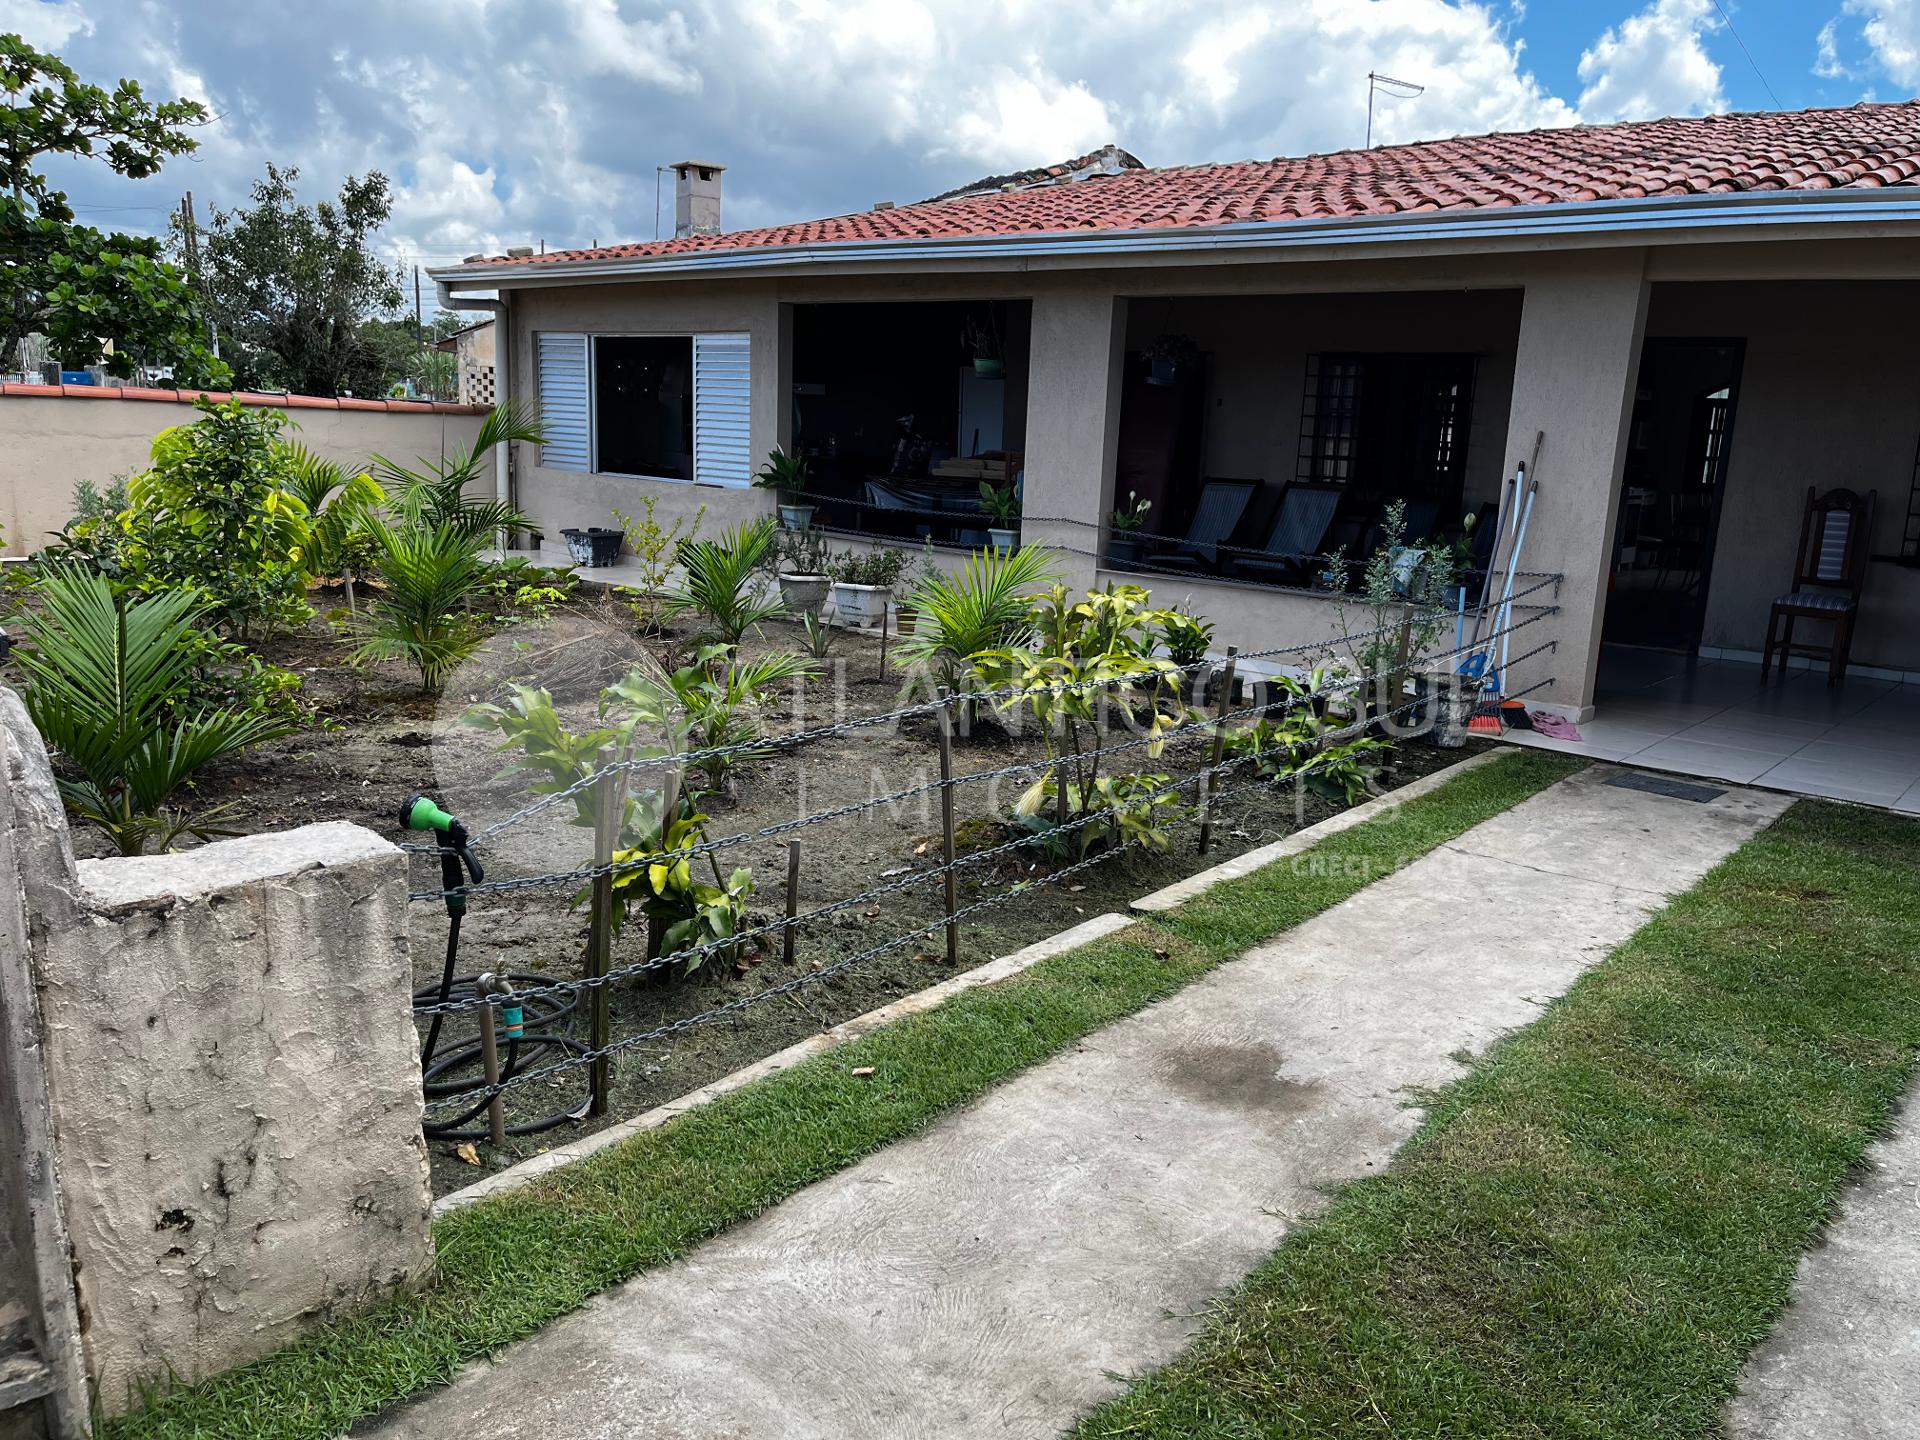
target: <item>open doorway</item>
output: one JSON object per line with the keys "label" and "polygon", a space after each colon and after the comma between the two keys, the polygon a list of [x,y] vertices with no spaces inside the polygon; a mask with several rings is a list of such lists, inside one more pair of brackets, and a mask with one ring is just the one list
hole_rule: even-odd
{"label": "open doorway", "polygon": [[1661,337],[1645,341],[1629,434],[1604,631],[1608,643],[1690,653],[1698,650],[1732,439],[1744,341]]}

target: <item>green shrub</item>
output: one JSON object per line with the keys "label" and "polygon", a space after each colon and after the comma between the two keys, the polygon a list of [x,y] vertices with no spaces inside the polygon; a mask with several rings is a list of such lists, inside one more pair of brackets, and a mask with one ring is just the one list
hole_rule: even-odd
{"label": "green shrub", "polygon": [[286,447],[283,487],[303,505],[309,517],[309,538],[304,557],[306,573],[317,581],[331,577],[341,579],[350,610],[356,609],[355,582],[373,572],[376,547],[370,522],[386,499],[383,489],[366,470],[350,474],[345,467],[321,458],[297,444]]}
{"label": "green shrub", "polygon": [[198,770],[217,758],[293,732],[300,724],[270,707],[217,707],[195,696],[195,673],[207,664],[210,637],[194,624],[204,602],[192,591],[180,590],[142,598],[117,593],[106,578],[75,562],[52,562],[35,587],[39,604],[16,657],[29,678],[23,702],[43,737],[80,778],[61,777],[61,796],[78,817],[105,830],[123,855],[140,854],[153,842],[167,849],[183,835],[223,834],[214,824],[226,805],[189,817],[168,803]]}
{"label": "green shrub", "polygon": [[303,556],[312,531],[306,506],[284,486],[289,452],[281,434],[288,420],[281,411],[230,401],[219,405],[203,397],[195,401],[201,420],[160,432],[151,445],[151,467],[130,480],[118,560],[126,583],[145,595],[186,589],[217,628],[240,640],[258,640],[280,628],[301,623],[312,614],[304,599],[307,574]]}

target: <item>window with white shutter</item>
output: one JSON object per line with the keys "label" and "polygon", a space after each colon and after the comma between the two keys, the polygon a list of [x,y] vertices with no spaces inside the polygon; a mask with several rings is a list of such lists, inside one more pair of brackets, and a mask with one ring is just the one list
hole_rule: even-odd
{"label": "window with white shutter", "polygon": [[696,334],[694,338],[694,477],[697,482],[736,486],[749,485],[754,471],[750,430],[751,389],[750,336],[743,333]]}
{"label": "window with white shutter", "polygon": [[546,435],[540,454],[540,464],[546,468],[586,472],[591,469],[591,424],[589,408],[589,348],[586,336],[578,334],[542,333],[536,336],[536,366],[541,416]]}

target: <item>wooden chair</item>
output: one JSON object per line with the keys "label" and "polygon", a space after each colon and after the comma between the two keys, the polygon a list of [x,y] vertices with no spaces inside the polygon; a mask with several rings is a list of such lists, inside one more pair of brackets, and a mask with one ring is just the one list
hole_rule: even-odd
{"label": "wooden chair", "polygon": [[[1828,659],[1828,685],[1836,687],[1845,676],[1864,581],[1877,493],[1869,490],[1864,496],[1840,487],[1818,496],[1809,486],[1797,556],[1793,591],[1772,601],[1763,660],[1762,683],[1771,673],[1774,656],[1778,653],[1783,677],[1791,654]],[[1793,645],[1794,625],[1799,618],[1831,622],[1834,627],[1828,645]]]}

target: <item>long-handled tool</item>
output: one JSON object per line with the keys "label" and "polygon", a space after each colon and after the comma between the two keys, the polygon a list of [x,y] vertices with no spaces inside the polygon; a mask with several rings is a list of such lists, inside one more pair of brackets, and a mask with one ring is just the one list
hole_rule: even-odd
{"label": "long-handled tool", "polygon": [[[1502,558],[1499,540],[1489,561],[1487,592],[1497,565],[1502,574],[1498,601],[1489,608],[1485,594],[1476,620],[1472,653],[1464,658],[1459,669],[1464,679],[1479,681],[1479,702],[1467,728],[1476,733],[1501,733],[1501,691],[1507,666],[1514,586],[1538,489],[1537,467],[1545,432],[1537,432],[1530,461],[1518,463],[1505,518],[1511,526],[1511,537]],[[1499,642],[1500,665],[1496,668],[1493,663],[1495,641]]]}

